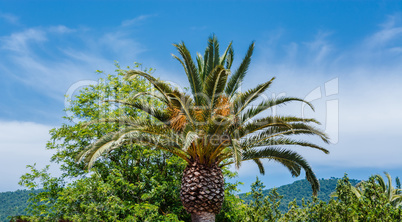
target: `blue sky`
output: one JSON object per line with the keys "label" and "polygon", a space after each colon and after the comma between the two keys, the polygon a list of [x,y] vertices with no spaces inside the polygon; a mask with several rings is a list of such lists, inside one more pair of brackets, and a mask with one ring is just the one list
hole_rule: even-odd
{"label": "blue sky", "polygon": [[[24,165],[36,163],[40,166],[47,165],[52,152],[45,149],[49,129],[60,126],[63,121],[64,95],[76,84],[85,81],[96,81],[99,77],[94,70],[103,70],[110,73],[114,70],[113,62],[118,61],[123,67],[139,61],[145,67],[156,68],[154,75],[187,87],[185,75],[179,63],[171,57],[171,53],[176,53],[172,43],[184,41],[192,53],[203,52],[208,36],[215,33],[223,47],[233,40],[236,66],[253,40],[256,45],[248,77],[241,89],[247,89],[273,76],[278,77],[267,96],[289,95],[309,99],[316,107],[316,113],[295,104],[277,111],[317,118],[333,140],[333,144],[327,146],[331,154],[325,155],[316,151],[298,149],[310,162],[319,178],[341,177],[346,171],[351,178],[365,179],[372,174],[388,171],[393,177],[402,176],[402,146],[399,141],[402,134],[402,1],[135,1],[29,1],[21,2],[0,0],[0,135],[0,191],[16,190],[18,179],[26,170]],[[294,178],[279,164],[266,162],[267,174],[260,177],[267,187],[280,186],[301,178]],[[245,182],[241,189],[246,191],[259,173],[254,165],[245,163],[239,171],[238,180]]]}

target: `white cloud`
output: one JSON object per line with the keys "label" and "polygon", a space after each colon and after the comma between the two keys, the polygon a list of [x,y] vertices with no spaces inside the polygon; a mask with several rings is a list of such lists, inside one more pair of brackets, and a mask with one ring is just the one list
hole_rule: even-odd
{"label": "white cloud", "polygon": [[[272,76],[277,77],[268,96],[284,93],[288,96],[295,96],[304,98],[318,88],[319,99],[313,101],[317,111],[306,111],[306,116],[316,118],[323,124],[321,128],[326,129],[325,121],[334,122],[339,116],[339,134],[338,143],[334,145],[324,145],[332,152],[329,156],[315,150],[297,149],[314,165],[319,165],[356,168],[361,167],[380,167],[384,169],[398,167],[402,167],[400,159],[402,155],[402,149],[397,139],[402,136],[402,105],[400,101],[402,97],[402,66],[400,53],[402,33],[402,26],[394,15],[390,20],[379,29],[362,39],[359,44],[343,50],[331,41],[332,35],[320,31],[314,40],[308,43],[292,42],[285,44],[285,51],[287,55],[276,59],[271,55],[280,54],[271,51],[276,47],[278,41],[273,41],[261,50],[271,52],[253,61],[248,76],[248,80],[243,88],[247,89],[260,83],[262,78],[266,80]],[[326,96],[325,91],[325,83],[337,77],[339,81],[338,93]],[[327,101],[338,101],[338,116],[328,116]],[[294,104],[278,110],[297,115],[301,115],[301,104]],[[330,136],[337,137],[336,132],[330,130]],[[265,75],[252,75],[256,73],[269,73]]]}
{"label": "white cloud", "polygon": [[0,174],[2,178],[0,181],[0,189],[1,191],[21,189],[18,184],[20,176],[27,172],[26,165],[30,164],[39,163],[38,168],[44,167],[48,163],[53,152],[45,149],[46,143],[50,138],[48,131],[53,127],[45,125],[29,122],[10,122],[0,121]]}
{"label": "white cloud", "polygon": [[69,28],[63,25],[60,25],[56,26],[52,26],[47,29],[50,32],[62,34],[70,33],[76,31],[76,30]]}
{"label": "white cloud", "polygon": [[196,31],[202,31],[207,29],[209,27],[207,26],[203,25],[205,26],[194,26],[190,27],[191,30]]}
{"label": "white cloud", "polygon": [[137,25],[141,22],[149,18],[156,16],[156,14],[151,14],[147,15],[141,15],[132,19],[126,20],[124,20],[121,24],[122,27],[132,26],[133,25]]}
{"label": "white cloud", "polygon": [[145,47],[139,43],[135,41],[132,37],[128,36],[125,32],[121,31],[117,31],[117,32],[106,33],[100,38],[99,43],[102,46],[108,49],[114,53],[115,55],[119,55],[119,59],[126,60],[132,59],[134,55],[135,56],[146,51]]}
{"label": "white cloud", "polygon": [[389,16],[387,21],[383,24],[379,26],[382,28],[370,36],[364,41],[365,47],[370,48],[380,47],[384,47],[389,43],[396,40],[400,40],[402,36],[402,31],[401,14],[394,14],[396,15]]}
{"label": "white cloud", "polygon": [[1,48],[4,49],[12,51],[16,53],[22,54],[26,54],[30,53],[30,49],[29,44],[33,42],[33,43],[37,43],[46,41],[47,40],[45,32],[39,29],[31,28],[20,32],[14,33],[8,36],[2,37],[0,37],[0,40]]}
{"label": "white cloud", "polygon": [[320,31],[315,38],[314,41],[305,43],[310,51],[309,55],[313,55],[315,56],[309,60],[313,60],[316,64],[322,64],[326,58],[332,51],[332,47],[330,43],[328,43],[327,38],[332,34],[328,32],[324,32]]}
{"label": "white cloud", "polygon": [[19,23],[19,18],[16,16],[12,14],[6,13],[0,13],[0,18],[1,18],[5,20],[11,24],[18,25]]}
{"label": "white cloud", "polygon": [[[123,30],[104,33],[100,36],[93,34],[88,30],[74,29],[61,25],[57,26],[31,28],[5,36],[0,37],[0,49],[1,53],[0,70],[2,74],[13,78],[34,89],[51,97],[62,101],[64,94],[72,84],[83,79],[97,79],[98,77],[94,75],[96,69],[104,70],[108,72],[114,71],[113,60],[117,59],[123,62],[134,59],[139,54],[145,50],[142,46],[125,34]],[[59,44],[56,42],[66,40],[67,44]],[[69,35],[72,33],[76,34],[73,36]],[[74,38],[72,42],[70,38]],[[8,67],[15,67],[11,69]]]}

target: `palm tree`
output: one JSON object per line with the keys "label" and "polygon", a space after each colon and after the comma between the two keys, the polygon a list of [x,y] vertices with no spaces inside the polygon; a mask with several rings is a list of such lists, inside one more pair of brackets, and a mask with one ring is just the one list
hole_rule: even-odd
{"label": "palm tree", "polygon": [[[254,47],[254,42],[250,45],[246,54],[239,67],[231,74],[231,67],[235,56],[231,42],[222,55],[219,54],[219,44],[216,37],[212,36],[208,40],[208,44],[203,56],[198,53],[194,61],[184,43],[174,44],[182,58],[173,55],[183,66],[189,81],[191,92],[187,93],[180,91],[169,84],[141,71],[135,70],[128,71],[126,75],[127,80],[138,75],[148,80],[155,88],[156,92],[141,92],[132,97],[125,100],[109,100],[115,102],[131,106],[142,111],[152,118],[136,119],[130,117],[102,120],[122,123],[125,127],[118,131],[106,135],[82,151],[78,156],[79,161],[84,160],[90,169],[96,159],[103,154],[118,148],[123,144],[135,143],[157,148],[175,154],[187,162],[187,166],[183,173],[181,189],[180,193],[183,206],[192,216],[192,221],[214,221],[215,215],[220,211],[224,197],[224,180],[221,168],[234,163],[236,169],[240,167],[242,161],[252,161],[256,163],[261,174],[264,174],[264,167],[261,159],[268,159],[278,162],[287,168],[293,176],[299,176],[302,168],[306,174],[306,179],[310,182],[315,196],[319,188],[319,183],[308,162],[299,154],[285,147],[298,146],[313,148],[328,153],[326,149],[318,145],[305,141],[291,138],[295,135],[315,135],[321,138],[324,142],[328,142],[328,137],[320,130],[315,127],[319,122],[314,119],[301,118],[293,116],[269,116],[257,117],[273,107],[296,101],[304,102],[313,108],[311,104],[299,98],[289,97],[269,98],[249,108],[269,87],[273,83],[273,78],[245,92],[238,92],[249,66]],[[160,101],[163,105],[159,107],[153,107],[139,98],[152,98]]]}
{"label": "palm tree", "polygon": [[[402,189],[398,188],[399,186],[395,189],[392,185],[392,180],[390,175],[386,172],[384,172],[387,178],[387,183],[385,183],[384,179],[381,175],[377,174],[373,176],[374,181],[378,184],[382,192],[386,195],[387,201],[389,203],[393,206],[396,207],[402,206]],[[357,198],[362,198],[360,197],[365,195],[366,189],[364,185],[365,185],[366,181],[360,181],[354,188],[352,185],[351,189]],[[398,185],[398,183],[399,179],[399,178],[396,179]]]}

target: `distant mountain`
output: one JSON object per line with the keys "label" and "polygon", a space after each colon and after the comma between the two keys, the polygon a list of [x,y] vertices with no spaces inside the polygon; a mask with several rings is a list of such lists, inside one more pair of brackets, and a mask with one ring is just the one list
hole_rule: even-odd
{"label": "distant mountain", "polygon": [[[304,197],[305,200],[311,200],[312,192],[311,186],[306,179],[296,181],[291,184],[281,186],[276,189],[278,193],[283,196],[279,208],[282,212],[286,212],[288,209],[288,203],[296,199],[299,206],[301,205],[301,201]],[[318,198],[326,202],[330,200],[330,196],[332,192],[334,192],[337,184],[338,178],[331,177],[330,179],[319,179],[320,186],[320,190],[318,194]],[[245,193],[238,196],[247,202],[251,200],[251,196],[247,196]],[[361,180],[349,179],[350,183],[354,186]],[[263,195],[268,195],[271,189],[263,190]]]}
{"label": "distant mountain", "polygon": [[28,201],[30,192],[31,193],[37,193],[41,191],[39,190],[30,191],[28,190],[16,190],[18,191],[8,192],[1,192],[0,195],[0,222],[8,222],[7,217],[10,216],[22,215],[26,215],[26,214],[25,210],[28,205],[27,201]]}

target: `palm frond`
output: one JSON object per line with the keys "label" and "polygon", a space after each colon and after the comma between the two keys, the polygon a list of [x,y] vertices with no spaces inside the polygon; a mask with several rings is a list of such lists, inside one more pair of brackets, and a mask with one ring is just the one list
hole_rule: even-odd
{"label": "palm frond", "polygon": [[168,136],[159,134],[149,133],[145,133],[141,130],[137,129],[133,129],[121,135],[117,141],[116,139],[116,148],[122,145],[122,144],[133,143],[140,145],[143,145],[157,148],[174,154],[178,156],[187,161],[189,160],[186,152],[182,151],[180,146],[174,140],[174,138],[169,138]]}
{"label": "palm frond", "polygon": [[319,189],[319,182],[312,170],[310,166],[304,158],[297,153],[289,150],[277,148],[267,148],[263,149],[251,149],[243,152],[243,161],[255,159],[271,159],[279,162],[286,166],[291,172],[294,176],[298,175],[298,169],[297,165],[304,170],[306,174],[306,178],[310,183],[312,187],[313,193],[316,196]]}
{"label": "palm frond", "polygon": [[[233,54],[232,43],[233,42],[230,42],[224,53],[220,58],[220,60],[219,65],[224,66],[226,61],[227,64],[227,62],[228,54],[230,56],[229,59],[233,59],[234,58],[230,55],[231,51]],[[231,69],[229,68],[231,67],[227,68],[227,69]],[[229,62],[232,63],[232,61]]]}
{"label": "palm frond", "polygon": [[320,137],[323,142],[328,143],[330,142],[329,139],[328,135],[327,135],[323,132],[315,127],[302,123],[291,123],[292,130],[291,131],[284,134],[285,135],[290,135],[294,134],[295,135],[301,135],[299,134],[306,135],[316,135]]}
{"label": "palm frond", "polygon": [[[282,126],[272,126],[259,132],[259,137],[264,138],[273,138],[281,136],[294,135],[315,135],[320,137],[324,142],[329,143],[329,139],[327,135],[325,133],[314,127],[303,123],[288,123],[288,125],[284,127]],[[248,133],[244,135],[241,136],[249,135],[248,134]]]}
{"label": "palm frond", "polygon": [[242,120],[245,121],[249,119],[254,117],[260,113],[275,106],[285,105],[286,103],[295,101],[299,101],[305,103],[310,106],[313,111],[314,109],[314,108],[311,103],[308,102],[302,99],[297,98],[293,97],[281,97],[279,98],[271,98],[267,99],[256,106],[248,109],[245,112],[242,117]]}
{"label": "palm frond", "polygon": [[234,52],[233,47],[230,47],[228,53],[226,60],[226,69],[231,69],[232,63],[233,65],[234,56]]}
{"label": "palm frond", "polygon": [[233,157],[235,165],[235,166],[238,170],[240,166],[241,165],[242,157],[241,147],[239,141],[235,140],[237,139],[232,139],[231,141],[232,145],[231,147],[232,149]]}
{"label": "palm frond", "polygon": [[301,166],[297,163],[291,160],[280,158],[273,158],[271,159],[281,164],[288,169],[292,176],[292,177],[296,177],[300,176],[301,170]]}
{"label": "palm frond", "polygon": [[200,78],[202,81],[203,83],[205,78],[204,73],[204,61],[202,55],[199,53],[197,53],[197,57],[196,57],[198,72],[200,74]]}
{"label": "palm frond", "polygon": [[245,149],[249,149],[254,147],[269,146],[279,146],[290,145],[294,145],[313,148],[316,149],[323,151],[326,155],[330,152],[328,150],[320,146],[306,141],[300,140],[296,140],[288,138],[283,137],[273,138],[260,137],[259,135],[255,135],[248,138],[247,138],[241,142],[241,146],[245,148]]}
{"label": "palm frond", "polygon": [[89,170],[93,165],[98,158],[103,154],[109,152],[114,149],[118,147],[122,144],[126,134],[132,132],[131,128],[127,127],[129,128],[124,128],[116,132],[112,132],[107,134],[92,144],[86,149],[77,156],[77,162],[81,162],[84,158],[86,163]]}
{"label": "palm frond", "polygon": [[228,72],[223,66],[219,65],[214,68],[210,75],[208,75],[204,84],[203,93],[208,97],[207,99],[211,100],[209,105],[211,110],[215,107],[215,103],[216,101],[223,91],[226,83],[227,78],[229,73]]}
{"label": "palm frond", "polygon": [[169,117],[166,112],[154,106],[147,102],[137,100],[133,102],[122,100],[107,100],[104,102],[113,102],[118,103],[136,108],[152,116],[158,120],[163,123],[167,123],[167,122],[169,119]]}
{"label": "palm frond", "polygon": [[[213,40],[214,50],[214,54],[213,58],[214,58],[213,62],[213,66],[211,67],[215,67],[214,68],[220,64],[220,58],[219,47],[219,43],[216,36],[214,34],[213,36]],[[209,76],[209,73],[208,74]]]}
{"label": "palm frond", "polygon": [[[234,73],[228,81],[227,88],[226,86],[225,92],[229,98],[231,98],[237,90],[241,84],[247,72],[251,59],[252,54],[254,49],[254,42],[252,42],[248,49],[248,50],[245,57],[239,67]],[[233,51],[229,49],[229,58],[227,59],[231,62],[226,64],[229,69],[232,63],[233,59]]]}
{"label": "palm frond", "polygon": [[259,169],[260,174],[265,175],[265,169],[263,165],[263,164],[260,159],[252,159],[257,165]]}
{"label": "palm frond", "polygon": [[192,131],[190,131],[186,134],[185,143],[184,141],[184,146],[181,148],[185,151],[189,150],[188,149],[191,145],[191,144],[195,142],[199,137],[197,133]]}
{"label": "palm frond", "polygon": [[[355,187],[351,186],[350,185],[351,192],[358,198],[362,197],[361,196],[361,191],[358,191],[360,190]],[[334,194],[334,197],[337,197],[337,195],[335,196]]]}
{"label": "palm frond", "polygon": [[213,35],[208,38],[208,44],[206,49],[204,53],[204,72],[202,76],[202,79],[205,80],[206,78],[211,72],[215,67],[214,63],[215,61],[215,57],[214,55],[216,51],[216,47],[218,47],[218,52],[219,50],[219,44],[218,46],[216,45],[217,41],[217,39],[215,35]]}
{"label": "palm frond", "polygon": [[89,155],[94,152],[101,147],[105,145],[114,141],[113,138],[116,132],[112,132],[105,135],[94,143],[93,143],[82,151],[76,156],[76,162],[80,162]]}
{"label": "palm frond", "polygon": [[239,138],[244,137],[255,132],[265,129],[269,127],[282,127],[285,129],[291,130],[292,129],[291,125],[282,120],[284,119],[283,118],[275,116],[268,116],[264,118],[261,118],[252,122],[249,122],[245,124],[240,125],[242,122],[238,126],[230,130],[238,137],[236,138]]}
{"label": "palm frond", "polygon": [[165,96],[161,96],[160,94],[153,92],[139,92],[133,96],[130,100],[134,100],[142,96],[147,96],[155,98],[165,103],[166,104],[170,103],[169,102],[169,101]]}
{"label": "palm frond", "polygon": [[134,123],[137,119],[130,116],[125,116],[121,117],[110,117],[89,121],[82,123],[82,124],[83,127],[87,127],[94,124],[107,123],[116,123],[120,125],[120,126],[129,125],[133,125],[133,121]]}
{"label": "palm frond", "polygon": [[190,53],[184,43],[184,42],[179,43],[181,44],[172,44],[176,47],[183,59],[183,60],[174,55],[172,56],[175,58],[180,62],[185,70],[186,73],[190,84],[191,89],[195,99],[197,105],[199,103],[198,98],[202,90],[202,84],[200,75],[193,61]]}
{"label": "palm frond", "polygon": [[239,115],[248,105],[259,97],[272,83],[275,78],[274,76],[270,81],[263,83],[252,89],[251,89],[244,93],[240,93],[235,99],[233,103],[234,108],[234,114]]}
{"label": "palm frond", "polygon": [[84,161],[87,163],[87,168],[90,169],[91,169],[94,164],[99,157],[103,154],[108,152],[109,151],[114,148],[114,141],[111,141],[107,143],[95,150],[92,151],[94,151],[93,153],[89,153],[87,157],[89,158]]}
{"label": "palm frond", "polygon": [[171,93],[173,90],[170,85],[162,81],[158,80],[149,74],[138,70],[131,70],[127,72],[125,77],[126,79],[130,79],[138,75],[143,77],[149,81],[164,97],[168,102],[169,100],[169,96],[168,98],[167,93]]}

